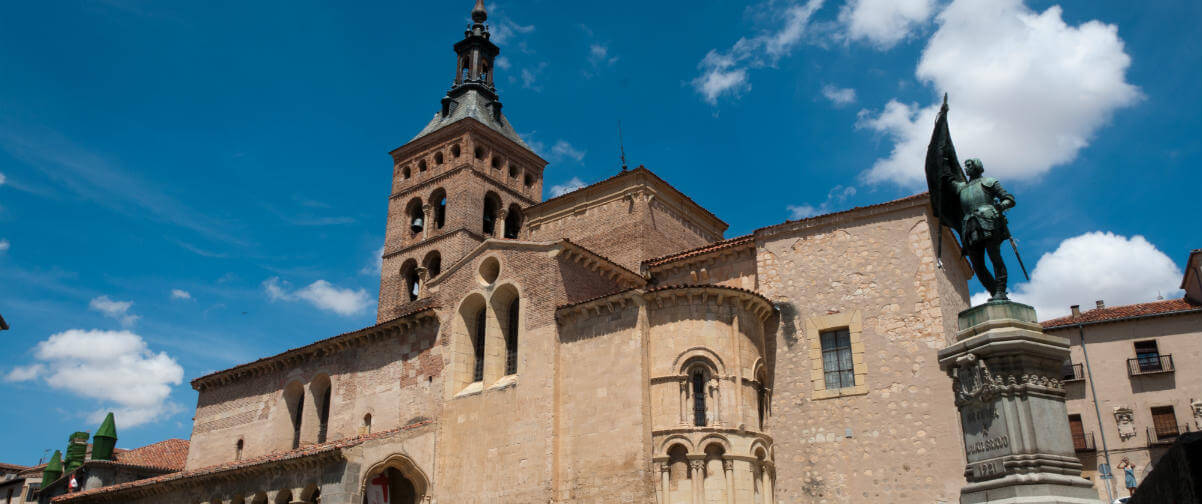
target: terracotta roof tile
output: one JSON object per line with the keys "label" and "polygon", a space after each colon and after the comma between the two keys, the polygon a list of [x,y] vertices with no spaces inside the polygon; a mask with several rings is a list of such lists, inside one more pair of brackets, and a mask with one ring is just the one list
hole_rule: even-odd
{"label": "terracotta roof tile", "polygon": [[652,267],[675,261],[681,260],[719,250],[736,247],[752,243],[754,242],[754,234],[750,234],[724,240],[693,249],[675,253],[651,259],[644,260],[642,263],[644,267]]}
{"label": "terracotta roof tile", "polygon": [[812,221],[851,213],[868,209],[872,209],[920,199],[927,199],[929,195],[928,191],[876,204],[856,207],[846,210],[813,216],[801,219],[793,220],[786,220],[785,222],[756,229],[753,234],[763,231],[772,229],[794,223]]}
{"label": "terracotta roof tile", "polygon": [[0,463],[0,470],[7,471],[18,471],[16,472],[24,471],[30,469],[30,467],[20,465],[4,463]]}
{"label": "terracotta roof tile", "polygon": [[427,420],[398,428],[371,434],[345,438],[324,443],[305,446],[298,449],[280,452],[276,452],[242,461],[218,464],[188,471],[176,472],[154,477],[54,497],[50,502],[61,502],[89,497],[102,494],[107,494],[169,482],[202,477],[210,475],[249,468],[254,466],[324,454],[359,445],[368,441],[386,437],[399,432],[409,430],[433,423],[433,421]]}
{"label": "terracotta roof tile", "polygon": [[190,442],[183,439],[169,439],[135,449],[121,452],[116,454],[115,461],[122,464],[135,466],[159,468],[175,471],[179,471],[183,469],[187,458]]}
{"label": "terracotta roof tile", "polygon": [[1078,316],[1069,316],[1057,318],[1041,322],[1042,327],[1046,330],[1082,324],[1092,324],[1121,321],[1127,319],[1142,317],[1168,315],[1185,312],[1202,311],[1202,305],[1183,299],[1176,299],[1110,307],[1085,311]]}

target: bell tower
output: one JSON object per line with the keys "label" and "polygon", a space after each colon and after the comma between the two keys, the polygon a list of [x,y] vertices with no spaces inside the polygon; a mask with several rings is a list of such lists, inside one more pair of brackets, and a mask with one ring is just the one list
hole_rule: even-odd
{"label": "bell tower", "polygon": [[543,170],[548,163],[527,146],[501,112],[501,104],[494,82],[494,62],[501,49],[491,42],[483,0],[477,0],[463,38],[453,46],[456,57],[456,73],[438,111],[417,136],[391,152],[393,175],[384,248],[377,318],[380,323],[403,313],[407,305],[430,295],[425,283],[441,274],[443,266],[452,264],[487,239],[517,239],[523,235],[524,209],[541,201]]}

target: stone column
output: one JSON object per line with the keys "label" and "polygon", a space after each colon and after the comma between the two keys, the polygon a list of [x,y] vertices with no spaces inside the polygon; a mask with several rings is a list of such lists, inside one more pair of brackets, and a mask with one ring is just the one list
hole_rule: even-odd
{"label": "stone column", "polygon": [[711,378],[709,386],[710,393],[712,400],[712,410],[713,412],[711,425],[717,426],[722,424],[720,380],[717,376]]}
{"label": "stone column", "polygon": [[735,495],[733,469],[734,461],[731,459],[723,459],[722,461],[725,477],[727,500],[727,504],[735,504]]}
{"label": "stone column", "polygon": [[689,417],[688,413],[690,405],[689,404],[689,385],[687,375],[685,375],[680,382],[680,425],[689,425]]}
{"label": "stone column", "polygon": [[705,504],[704,481],[704,467],[705,463],[703,459],[689,459],[691,471],[690,477],[692,492],[692,504]]}
{"label": "stone column", "polygon": [[1008,301],[992,301],[959,313],[957,342],[938,352],[938,364],[952,378],[956,404],[959,411],[967,462],[965,473],[968,483],[961,491],[960,503],[1097,504],[1097,494],[1088,480],[1081,477],[1082,466],[1074,451],[1064,402],[1065,394],[1062,382],[1062,364],[1069,355],[1069,339],[1043,334],[1033,307]]}
{"label": "stone column", "polygon": [[772,468],[767,462],[761,464],[760,468],[761,476],[761,487],[764,499],[763,500],[764,504],[774,504],[774,486],[770,472]]}
{"label": "stone column", "polygon": [[418,295],[418,299],[426,298],[428,293],[426,284],[429,277],[429,271],[427,267],[423,266],[419,266],[416,270],[418,277],[419,284]]}
{"label": "stone column", "polygon": [[505,208],[499,208],[496,215],[497,220],[494,226],[494,236],[498,238],[504,238],[506,230],[506,218],[508,213]]}
{"label": "stone column", "polygon": [[423,239],[428,239],[429,237],[433,214],[432,209],[432,205],[427,203],[422,206],[423,216]]}
{"label": "stone column", "polygon": [[670,463],[666,462],[659,465],[660,466],[662,489],[662,493],[661,504],[669,504],[670,500]]}

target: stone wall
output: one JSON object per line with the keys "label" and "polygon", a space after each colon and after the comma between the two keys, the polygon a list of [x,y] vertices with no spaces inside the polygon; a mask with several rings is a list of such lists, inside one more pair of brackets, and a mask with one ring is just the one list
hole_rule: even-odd
{"label": "stone wall", "polygon": [[[967,307],[967,290],[958,286],[964,274],[945,252],[945,270],[936,269],[931,217],[925,197],[912,199],[786,224],[756,232],[760,292],[779,304],[780,318],[776,332],[772,411],[767,430],[775,440],[778,502],[954,502],[963,483],[964,460],[950,382],[935,363],[936,351],[947,343],[949,322],[944,318]],[[823,380],[822,353],[818,338],[823,330],[843,328],[850,330],[855,378],[854,387],[827,391]]]}

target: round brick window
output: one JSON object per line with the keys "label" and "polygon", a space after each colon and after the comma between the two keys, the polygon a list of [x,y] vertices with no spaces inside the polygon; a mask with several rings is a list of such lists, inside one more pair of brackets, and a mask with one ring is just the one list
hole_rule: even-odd
{"label": "round brick window", "polygon": [[490,257],[481,262],[479,269],[479,278],[483,285],[490,285],[495,282],[499,275],[500,268],[499,261],[494,257]]}

